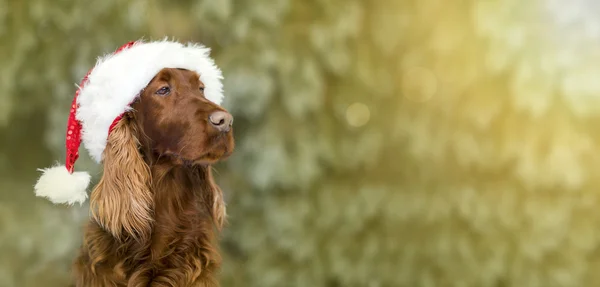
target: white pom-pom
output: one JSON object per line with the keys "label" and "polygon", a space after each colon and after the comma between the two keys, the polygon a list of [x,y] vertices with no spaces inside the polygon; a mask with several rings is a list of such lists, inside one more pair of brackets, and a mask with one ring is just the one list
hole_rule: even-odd
{"label": "white pom-pom", "polygon": [[77,202],[81,204],[87,200],[87,194],[86,190],[90,182],[90,175],[85,172],[74,172],[73,174],[69,173],[64,165],[60,165],[45,169],[40,169],[43,173],[34,187],[36,196],[41,197],[45,197],[55,204],[65,204],[72,205]]}

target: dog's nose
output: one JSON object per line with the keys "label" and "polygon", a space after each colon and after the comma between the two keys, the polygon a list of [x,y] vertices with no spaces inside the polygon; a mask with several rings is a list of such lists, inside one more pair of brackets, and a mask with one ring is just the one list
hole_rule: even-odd
{"label": "dog's nose", "polygon": [[233,122],[233,118],[232,115],[226,112],[222,111],[216,111],[218,112],[213,112],[209,117],[209,121],[213,127],[222,132],[228,132],[231,128]]}

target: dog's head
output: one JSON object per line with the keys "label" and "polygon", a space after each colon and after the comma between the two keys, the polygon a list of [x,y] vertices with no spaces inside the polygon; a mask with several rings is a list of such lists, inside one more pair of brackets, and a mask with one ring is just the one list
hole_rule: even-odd
{"label": "dog's head", "polygon": [[226,110],[205,98],[203,91],[205,87],[198,74],[189,70],[166,68],[159,72],[141,92],[137,100],[132,104],[132,108],[114,127],[109,136],[103,155],[104,174],[91,196],[92,216],[101,226],[118,238],[129,236],[139,240],[147,239],[151,233],[155,202],[151,184],[153,179],[150,166],[159,163],[167,166],[200,170],[204,172],[203,176],[205,183],[204,199],[210,207],[210,213],[219,228],[225,216],[225,210],[221,192],[213,180],[210,170],[207,166],[227,157],[231,154],[234,148],[233,132],[232,128],[233,118]]}
{"label": "dog's head", "polygon": [[167,68],[160,71],[142,92],[137,102],[133,104],[135,124],[139,127],[139,139],[143,146],[148,148],[147,153],[154,157],[168,157],[174,164],[201,165],[212,164],[219,160],[227,157],[232,153],[234,146],[232,131],[233,117],[224,109],[208,100],[204,96],[204,84],[197,73],[188,70]]}

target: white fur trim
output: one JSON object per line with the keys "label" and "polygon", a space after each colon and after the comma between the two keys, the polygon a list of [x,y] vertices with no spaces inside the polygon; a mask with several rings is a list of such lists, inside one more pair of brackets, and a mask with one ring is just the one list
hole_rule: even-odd
{"label": "white fur trim", "polygon": [[90,182],[90,175],[85,172],[75,172],[72,174],[69,173],[64,165],[60,165],[45,169],[40,169],[43,173],[34,187],[36,196],[48,198],[52,202],[56,204],[65,204],[72,205],[77,202],[81,204],[86,201],[87,197],[86,190]]}
{"label": "white fur trim", "polygon": [[102,158],[102,154],[105,148],[110,125],[116,117],[130,109],[129,105],[162,68],[179,68],[191,70],[197,72],[205,86],[205,95],[208,100],[220,105],[223,99],[222,84],[222,73],[209,56],[210,49],[198,44],[183,44],[165,40],[146,43],[139,41],[131,47],[115,54],[110,54],[100,58],[88,77],[88,81],[81,90],[78,99],[79,107],[76,114],[77,119],[82,122],[82,142],[94,160],[100,164]]}

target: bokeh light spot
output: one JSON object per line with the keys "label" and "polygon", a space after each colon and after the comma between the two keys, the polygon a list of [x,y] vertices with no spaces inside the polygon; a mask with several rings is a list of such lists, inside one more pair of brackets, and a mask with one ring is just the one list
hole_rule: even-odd
{"label": "bokeh light spot", "polygon": [[347,108],[346,113],[346,119],[348,122],[348,124],[354,127],[360,127],[366,125],[370,119],[370,111],[366,104],[360,103],[353,103]]}

